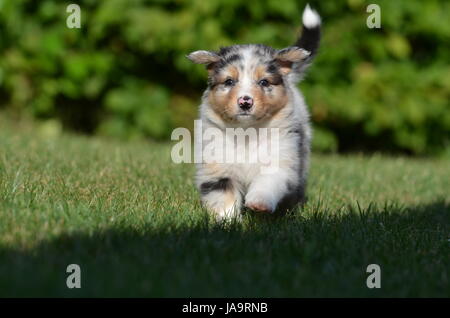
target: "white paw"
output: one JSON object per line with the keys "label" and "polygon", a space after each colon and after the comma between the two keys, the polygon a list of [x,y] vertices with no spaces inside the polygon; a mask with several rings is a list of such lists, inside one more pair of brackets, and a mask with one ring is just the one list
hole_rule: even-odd
{"label": "white paw", "polygon": [[215,220],[218,222],[229,222],[233,220],[238,220],[239,222],[242,218],[242,216],[240,212],[236,211],[233,209],[232,211],[228,210],[216,211],[216,213],[214,213],[215,217]]}
{"label": "white paw", "polygon": [[247,194],[245,198],[245,206],[250,209],[257,212],[272,213],[275,211],[277,204],[276,200],[275,200],[271,194],[269,194],[262,192],[258,192],[254,191],[247,193]]}
{"label": "white paw", "polygon": [[241,219],[241,216],[240,209],[239,205],[235,202],[234,204],[229,204],[231,205],[226,206],[223,204],[206,204],[206,205],[208,209],[214,217],[217,222],[228,221],[230,221],[234,219]]}

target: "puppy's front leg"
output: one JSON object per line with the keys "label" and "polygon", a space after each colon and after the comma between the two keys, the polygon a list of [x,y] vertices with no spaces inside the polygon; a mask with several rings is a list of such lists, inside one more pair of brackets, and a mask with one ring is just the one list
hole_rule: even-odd
{"label": "puppy's front leg", "polygon": [[200,185],[201,199],[206,208],[213,213],[217,220],[230,219],[240,216],[242,201],[242,197],[240,193],[232,183],[229,178],[221,178],[219,179],[214,179],[204,182]]}
{"label": "puppy's front leg", "polygon": [[277,207],[277,206],[280,201],[288,191],[288,186],[292,181],[287,171],[282,171],[276,174],[262,174],[255,178],[251,184],[245,197],[245,206],[254,211],[260,212],[273,213]]}

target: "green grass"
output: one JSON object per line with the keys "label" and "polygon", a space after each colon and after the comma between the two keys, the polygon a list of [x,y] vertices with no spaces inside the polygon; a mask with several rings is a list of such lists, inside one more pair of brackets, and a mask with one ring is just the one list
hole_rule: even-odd
{"label": "green grass", "polygon": [[[56,137],[46,136],[37,127],[0,121],[0,296],[71,296],[202,297],[313,297],[450,296],[449,271],[449,212],[450,164],[446,159],[413,159],[404,157],[313,155],[308,193],[309,200],[304,209],[283,217],[262,217],[247,215],[242,222],[225,226],[212,223],[201,208],[192,178],[194,170],[192,165],[174,165],[170,159],[170,145],[136,141],[127,143],[108,140],[67,135]],[[80,264],[82,273],[82,289],[66,289],[66,266],[72,263]],[[373,263],[381,265],[382,289],[367,289],[366,284],[366,266]]]}

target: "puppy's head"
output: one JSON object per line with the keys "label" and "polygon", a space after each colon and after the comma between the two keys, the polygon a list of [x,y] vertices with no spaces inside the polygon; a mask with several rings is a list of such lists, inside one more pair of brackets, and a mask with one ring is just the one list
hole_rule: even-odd
{"label": "puppy's head", "polygon": [[308,58],[310,52],[297,47],[291,47],[281,50],[277,50],[261,45],[237,45],[223,48],[219,52],[203,51],[195,51],[187,56],[192,62],[206,65],[209,74],[208,81],[208,91],[207,95],[209,105],[225,122],[244,123],[251,124],[271,118],[288,103],[288,87],[296,78],[296,73],[301,69],[300,65]]}

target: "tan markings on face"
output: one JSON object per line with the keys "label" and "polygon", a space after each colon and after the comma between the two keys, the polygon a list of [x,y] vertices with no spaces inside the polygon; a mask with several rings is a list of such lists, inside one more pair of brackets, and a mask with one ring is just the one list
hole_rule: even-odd
{"label": "tan markings on face", "polygon": [[[239,71],[237,67],[233,65],[229,65],[221,70],[219,74],[215,75],[213,80],[216,84],[209,94],[209,102],[214,111],[225,121],[233,121],[237,111],[238,111],[237,105],[239,82]],[[231,87],[227,87],[222,84],[228,79],[231,79],[235,81],[235,85]]]}
{"label": "tan markings on face", "polygon": [[[251,69],[251,86],[249,92],[254,101],[254,104],[251,113],[256,120],[267,119],[272,117],[287,104],[288,100],[286,89],[280,75],[267,72],[267,65],[263,64],[259,64]],[[214,83],[217,83],[211,91],[209,95],[209,102],[214,111],[225,121],[236,121],[236,116],[240,111],[237,102],[240,89],[242,84],[239,77],[241,76],[240,71],[235,65],[230,65],[221,70],[219,74],[214,75]],[[237,82],[231,87],[226,87],[222,84],[228,79],[232,79]],[[263,79],[265,79],[271,84],[267,87],[262,87],[258,82]]]}
{"label": "tan markings on face", "polygon": [[[258,65],[254,71],[253,76],[255,84],[252,87],[251,93],[254,100],[254,116],[258,119],[267,119],[273,116],[287,104],[288,100],[286,89],[279,75],[267,72],[267,65]],[[271,84],[267,87],[263,87],[258,84],[261,79],[265,79]]]}

